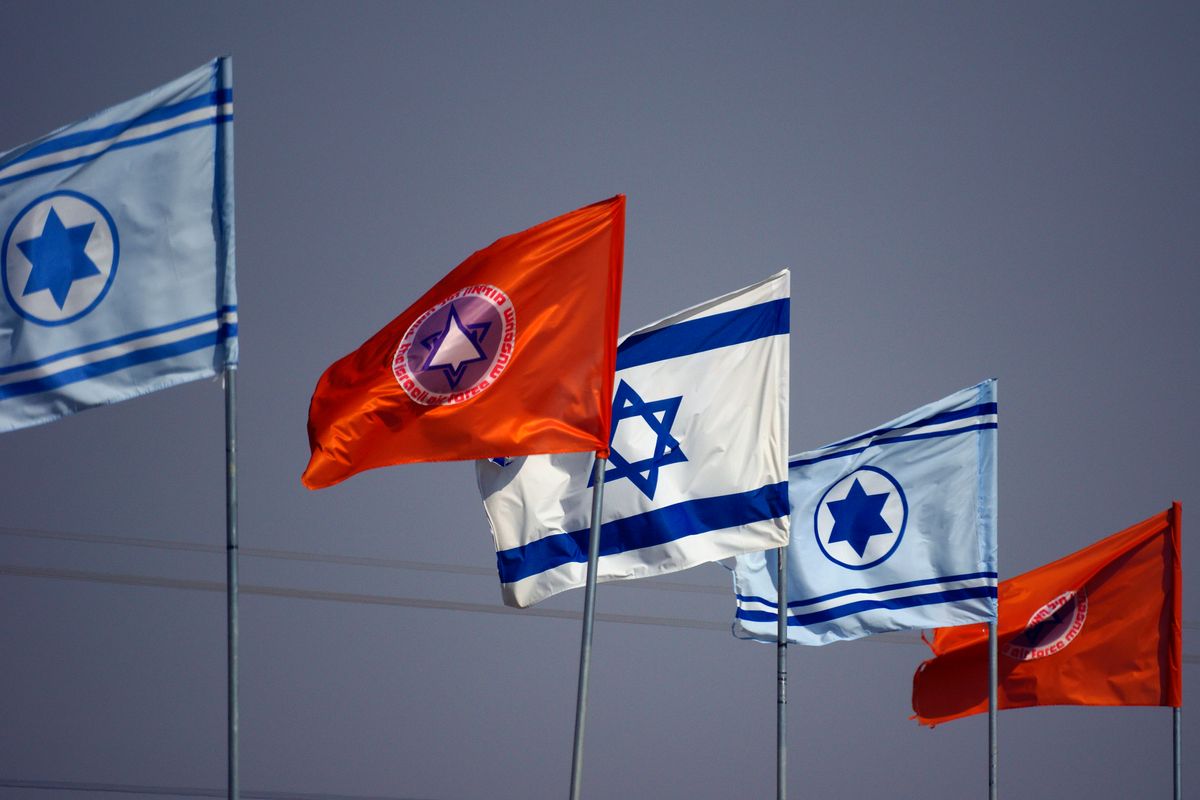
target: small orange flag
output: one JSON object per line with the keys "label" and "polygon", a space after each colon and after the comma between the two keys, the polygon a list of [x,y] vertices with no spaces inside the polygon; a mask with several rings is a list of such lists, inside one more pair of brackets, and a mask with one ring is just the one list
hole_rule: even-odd
{"label": "small orange flag", "polygon": [[324,488],[366,469],[403,463],[594,450],[607,457],[623,258],[625,197],[619,195],[508,236],[473,254],[363,345],[328,368],[318,382],[311,401],[308,424],[311,458],[301,480],[310,489]]}
{"label": "small orange flag", "polygon": [[[1181,626],[1180,503],[1172,508],[1055,562],[999,583],[998,659],[998,704],[1001,709],[1042,705],[1181,706]],[[912,704],[919,722],[931,726],[988,710],[987,624],[937,629],[931,646],[936,657],[923,663],[914,676]]]}

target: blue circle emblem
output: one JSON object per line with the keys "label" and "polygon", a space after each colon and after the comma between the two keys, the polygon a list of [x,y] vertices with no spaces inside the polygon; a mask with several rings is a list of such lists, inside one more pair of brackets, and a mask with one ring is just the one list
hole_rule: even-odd
{"label": "blue circle emblem", "polygon": [[95,199],[76,191],[60,190],[40,196],[25,206],[9,225],[0,248],[0,278],[7,301],[20,316],[39,325],[52,326],[68,324],[86,315],[100,304],[115,279],[119,257],[119,237],[112,215]]}
{"label": "blue circle emblem", "polygon": [[831,561],[847,569],[864,570],[886,561],[899,547],[907,524],[908,505],[904,490],[892,475],[876,467],[864,466],[840,479],[827,489],[820,499],[814,514],[814,533],[821,552]]}

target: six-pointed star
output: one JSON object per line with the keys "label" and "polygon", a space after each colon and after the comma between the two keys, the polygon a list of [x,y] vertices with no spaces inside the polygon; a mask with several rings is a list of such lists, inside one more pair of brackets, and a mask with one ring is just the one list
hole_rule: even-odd
{"label": "six-pointed star", "polygon": [[85,251],[95,223],[91,222],[70,228],[65,227],[52,206],[40,236],[17,243],[18,248],[33,265],[21,296],[25,296],[48,289],[60,310],[64,307],[73,282],[102,273]]}
{"label": "six-pointed star", "polygon": [[[659,471],[662,466],[688,461],[678,442],[670,433],[683,396],[646,402],[622,379],[615,393],[613,405],[610,444],[609,466],[605,473],[606,482],[626,477],[648,498],[653,499],[657,486]],[[652,456],[631,462],[613,448],[612,444],[621,421],[635,418],[644,420],[657,437]]]}
{"label": "six-pointed star", "polygon": [[489,359],[487,355],[480,346],[490,327],[490,321],[468,325],[463,324],[452,302],[443,330],[423,340],[421,344],[430,351],[420,371],[442,370],[451,389],[456,388],[464,373],[467,365]]}
{"label": "six-pointed star", "polygon": [[861,559],[872,536],[888,534],[894,532],[883,518],[881,512],[890,493],[867,494],[856,477],[845,499],[830,501],[827,505],[835,521],[834,527],[828,539],[829,543],[845,540]]}

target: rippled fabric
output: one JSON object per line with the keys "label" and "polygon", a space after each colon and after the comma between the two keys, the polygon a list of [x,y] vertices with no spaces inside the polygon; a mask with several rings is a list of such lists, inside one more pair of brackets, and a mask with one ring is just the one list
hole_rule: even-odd
{"label": "rippled fabric", "polygon": [[[1180,503],[1172,508],[1057,561],[999,584],[998,661],[998,704],[1001,709],[1044,705],[1181,706],[1181,624]],[[923,663],[914,676],[913,708],[920,723],[931,725],[987,711],[988,677],[986,624],[938,629],[931,645],[936,657]]]}
{"label": "rippled fabric", "polygon": [[0,155],[0,432],[42,424],[93,407],[110,404],[213,375],[238,361],[234,242],[232,66],[226,58],[202,66],[177,79]]}
{"label": "rippled fabric", "polygon": [[[730,556],[785,545],[789,531],[786,460],[790,326],[790,274],[785,270],[763,281],[683,311],[623,337],[618,347],[609,461],[606,465],[596,577],[602,582],[666,574]],[[576,453],[477,462],[477,478],[495,544],[502,596],[507,606],[526,607],[586,582],[595,455]]]}
{"label": "rippled fabric", "polygon": [[[923,406],[872,430],[789,458],[788,483],[793,534],[785,552],[787,641],[812,647],[891,631],[928,629],[996,619],[997,485],[996,443],[998,432],[997,381],[990,379]],[[738,556],[734,571],[736,607],[733,632],[736,637],[775,643],[778,631],[777,553],[769,551]]]}
{"label": "rippled fabric", "polygon": [[[569,213],[507,237],[472,255],[364,344],[329,367],[320,378],[311,401],[308,424],[311,458],[301,480],[311,489],[331,486],[360,471],[393,464],[581,451],[607,452],[622,269],[625,197],[619,196]],[[420,391],[405,391],[393,366],[401,343],[425,314],[473,287],[495,287],[515,314],[515,338],[501,374],[484,387],[450,368],[463,368],[462,347],[493,357],[496,345],[486,338],[499,334],[500,324],[485,328],[463,319],[445,323],[461,342],[457,355],[434,358],[441,339],[421,333],[414,347],[425,347],[426,358],[407,362],[418,378],[462,380],[454,386],[465,394],[448,402],[418,402]]]}

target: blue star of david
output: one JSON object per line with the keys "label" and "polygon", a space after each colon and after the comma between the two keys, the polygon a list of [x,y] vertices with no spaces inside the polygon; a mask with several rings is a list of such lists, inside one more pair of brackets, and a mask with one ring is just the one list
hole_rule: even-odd
{"label": "blue star of david", "polygon": [[[612,481],[627,477],[648,499],[653,499],[657,486],[659,471],[664,466],[688,461],[679,444],[670,432],[682,401],[682,395],[649,402],[644,401],[623,379],[618,386],[613,403],[609,461],[610,465],[605,472],[605,481]],[[621,420],[641,418],[657,436],[652,456],[631,462],[611,446]]]}
{"label": "blue star of david", "polygon": [[69,228],[65,227],[52,207],[39,236],[16,244],[33,266],[21,296],[26,296],[42,290],[49,290],[59,309],[63,308],[74,281],[101,274],[100,270],[86,253],[85,249],[94,227],[94,222]]}
{"label": "blue star of david", "polygon": [[[468,365],[489,359],[481,346],[482,342],[491,326],[490,321],[468,325],[463,324],[452,303],[443,330],[422,340],[420,344],[430,351],[420,371],[442,370],[451,389],[456,388],[463,376]],[[462,337],[472,346],[475,355],[464,358],[449,356],[443,361],[439,361],[441,347],[452,333]]]}
{"label": "blue star of david", "polygon": [[881,512],[890,493],[886,492],[870,495],[866,493],[856,477],[850,490],[844,499],[828,502],[828,508],[834,518],[835,523],[828,542],[846,541],[861,559],[872,536],[888,534],[894,532],[883,518]]}

